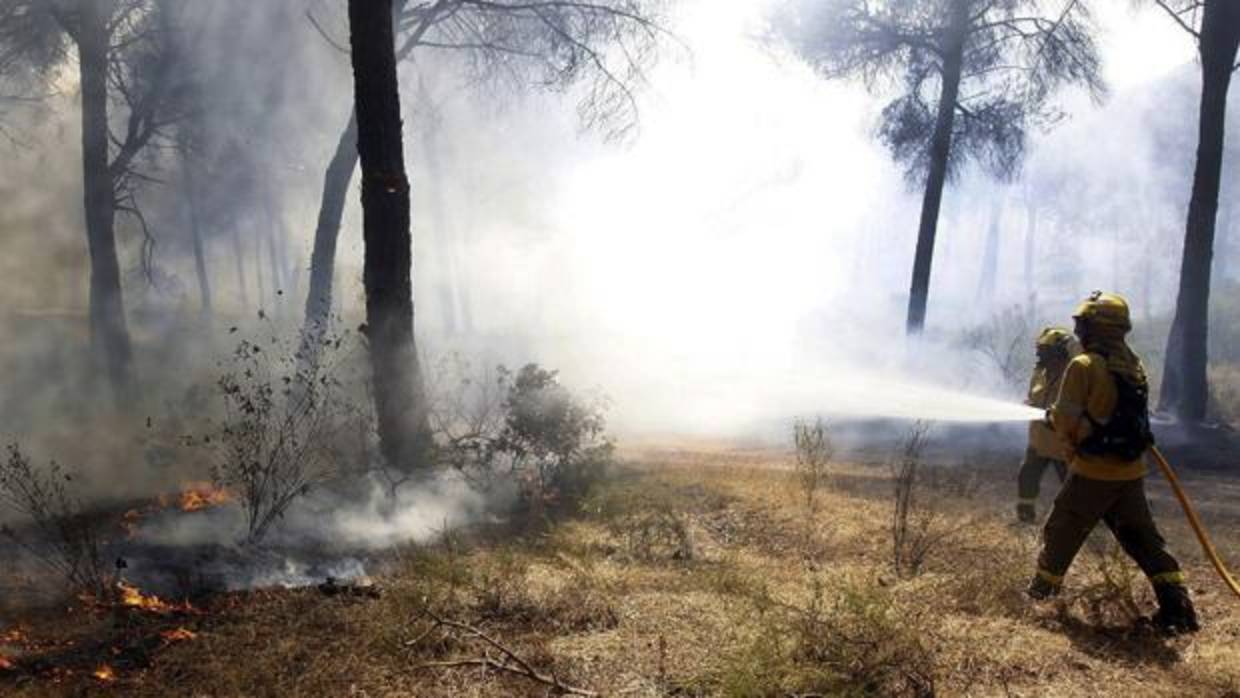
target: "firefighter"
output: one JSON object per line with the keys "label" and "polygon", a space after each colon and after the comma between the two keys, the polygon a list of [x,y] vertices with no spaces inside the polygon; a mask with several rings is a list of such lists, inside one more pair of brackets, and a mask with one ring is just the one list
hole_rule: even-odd
{"label": "firefighter", "polygon": [[1075,310],[1075,332],[1085,351],[1070,361],[1049,416],[1056,434],[1064,440],[1069,456],[1069,474],[1054,503],[1043,532],[1043,546],[1038,559],[1038,569],[1027,591],[1032,598],[1044,599],[1057,594],[1071,562],[1098,521],[1106,524],[1127,554],[1137,563],[1152,585],[1160,607],[1152,619],[1155,626],[1168,633],[1194,632],[1200,627],[1178,562],[1168,551],[1152,517],[1144,488],[1145,465],[1144,454],[1153,443],[1148,416],[1148,383],[1143,364],[1124,340],[1131,327],[1127,302],[1119,295],[1095,292]]}
{"label": "firefighter", "polygon": [[[1018,492],[1017,517],[1021,523],[1033,523],[1037,517],[1035,507],[1039,493],[1041,480],[1047,468],[1052,466],[1062,484],[1066,476],[1066,448],[1048,424],[1041,420],[1030,423],[1028,444],[1018,476]],[[1035,341],[1036,363],[1031,379],[1026,404],[1043,409],[1050,408],[1057,395],[1062,376],[1074,353],[1072,334],[1069,330],[1057,327],[1046,327]]]}

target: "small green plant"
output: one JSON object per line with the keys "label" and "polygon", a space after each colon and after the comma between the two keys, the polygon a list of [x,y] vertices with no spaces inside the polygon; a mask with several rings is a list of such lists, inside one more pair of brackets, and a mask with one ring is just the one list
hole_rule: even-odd
{"label": "small green plant", "polygon": [[557,372],[530,363],[514,373],[500,365],[493,374],[477,381],[469,376],[468,365],[458,362],[448,366],[456,375],[438,383],[432,411],[439,460],[458,470],[482,490],[515,484],[520,508],[536,517],[552,510],[576,506],[603,475],[612,460],[614,446],[605,434],[605,402],[601,399],[586,400],[561,385]]}
{"label": "small green plant", "polygon": [[816,511],[816,493],[826,483],[829,467],[835,452],[828,425],[823,419],[817,418],[812,422],[797,420],[793,426],[794,445],[796,453],[795,470],[798,484],[806,502],[806,507],[812,512]]}

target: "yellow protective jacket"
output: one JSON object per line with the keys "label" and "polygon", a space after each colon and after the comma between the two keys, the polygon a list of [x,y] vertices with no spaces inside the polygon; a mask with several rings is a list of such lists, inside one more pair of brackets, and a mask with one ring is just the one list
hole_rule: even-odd
{"label": "yellow protective jacket", "polygon": [[[1026,403],[1034,407],[1045,409],[1052,406],[1058,394],[1064,370],[1053,371],[1047,367],[1040,365],[1035,368],[1030,381]],[[1042,421],[1030,422],[1029,433],[1029,448],[1040,457],[1067,462],[1067,449],[1063,441],[1057,437],[1050,425]]]}
{"label": "yellow protective jacket", "polygon": [[1062,380],[1058,396],[1050,412],[1055,432],[1067,449],[1069,468],[1073,472],[1091,479],[1113,481],[1134,480],[1142,477],[1148,472],[1143,458],[1127,461],[1114,456],[1099,456],[1076,453],[1075,447],[1091,434],[1092,426],[1084,416],[1086,411],[1097,422],[1104,423],[1112,416],[1118,398],[1117,389],[1106,358],[1097,354],[1086,353],[1076,357],[1069,363]]}

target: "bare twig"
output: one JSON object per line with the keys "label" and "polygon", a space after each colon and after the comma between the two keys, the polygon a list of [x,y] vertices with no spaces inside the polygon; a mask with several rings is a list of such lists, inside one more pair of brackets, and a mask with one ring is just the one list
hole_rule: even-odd
{"label": "bare twig", "polygon": [[446,628],[459,631],[480,640],[504,656],[500,660],[492,658],[488,652],[484,652],[482,657],[428,662],[418,665],[417,669],[436,668],[456,668],[470,666],[489,668],[514,675],[525,677],[536,682],[553,688],[562,693],[581,696],[598,696],[597,692],[564,683],[555,676],[540,673],[518,655],[481,630],[474,626],[444,618],[427,608],[424,613],[436,623],[431,630],[419,637],[418,642],[436,628]]}
{"label": "bare twig", "polygon": [[320,36],[331,47],[340,53],[346,55],[350,54],[349,49],[343,45],[343,43],[330,36],[326,30],[321,25],[313,13],[313,11],[308,9],[305,14],[308,20]]}
{"label": "bare twig", "polygon": [[1198,3],[1194,3],[1179,11],[1177,11],[1168,4],[1167,0],[1154,0],[1154,4],[1163,10],[1181,28],[1199,41],[1200,39],[1200,32],[1189,23],[1184,20],[1182,15],[1191,11],[1195,11],[1201,5]]}

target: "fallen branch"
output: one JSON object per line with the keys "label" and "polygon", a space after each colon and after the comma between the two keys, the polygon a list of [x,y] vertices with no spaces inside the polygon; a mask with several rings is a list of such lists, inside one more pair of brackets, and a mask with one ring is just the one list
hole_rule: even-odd
{"label": "fallen branch", "polygon": [[473,666],[487,668],[527,678],[541,684],[552,687],[564,694],[583,696],[599,696],[597,692],[563,683],[553,675],[545,675],[540,673],[518,655],[476,627],[463,623],[443,618],[428,609],[424,613],[433,620],[435,625],[428,631],[418,638],[419,641],[438,628],[447,628],[463,632],[481,640],[504,656],[503,660],[494,659],[485,651],[482,657],[429,662],[418,665],[416,669],[437,668],[455,668]]}

